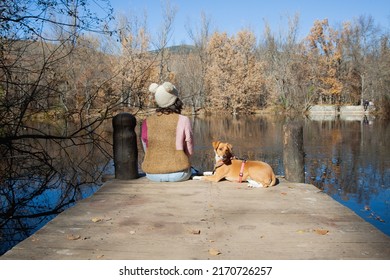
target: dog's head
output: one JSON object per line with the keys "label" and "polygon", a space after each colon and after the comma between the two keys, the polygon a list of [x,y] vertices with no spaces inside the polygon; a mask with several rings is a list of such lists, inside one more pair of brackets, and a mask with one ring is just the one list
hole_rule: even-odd
{"label": "dog's head", "polygon": [[228,143],[224,143],[219,141],[212,142],[216,157],[216,161],[220,161],[220,160],[224,162],[230,161],[233,156],[233,150],[232,152],[233,147],[232,145]]}

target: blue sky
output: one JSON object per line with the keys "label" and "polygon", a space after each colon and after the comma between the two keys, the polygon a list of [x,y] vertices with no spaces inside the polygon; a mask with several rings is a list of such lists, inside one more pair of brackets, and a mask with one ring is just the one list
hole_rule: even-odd
{"label": "blue sky", "polygon": [[[342,22],[350,21],[362,15],[372,16],[377,24],[384,30],[390,30],[390,0],[373,0],[369,1],[359,0],[325,0],[319,1],[311,0],[300,0],[294,1],[280,0],[170,0],[170,4],[177,9],[170,45],[175,45],[183,43],[191,43],[186,28],[189,24],[193,28],[200,25],[201,12],[204,12],[211,21],[211,31],[226,32],[230,35],[235,34],[242,29],[249,28],[259,37],[264,33],[264,21],[268,22],[273,32],[278,33],[279,31],[286,32],[288,27],[288,17],[293,17],[297,12],[299,16],[299,36],[303,39],[308,33],[315,20],[327,18],[331,26],[336,27]],[[162,10],[165,0],[111,0],[111,4],[116,13],[127,15],[136,15],[141,19],[145,10],[147,16],[147,22],[150,32],[155,35],[162,21]]]}

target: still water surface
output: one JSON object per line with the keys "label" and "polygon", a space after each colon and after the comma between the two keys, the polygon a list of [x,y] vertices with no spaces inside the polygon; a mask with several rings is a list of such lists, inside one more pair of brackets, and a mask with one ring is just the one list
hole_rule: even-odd
{"label": "still water surface", "polygon": [[[370,122],[333,120],[327,121],[317,121],[302,119],[304,134],[305,172],[305,181],[316,186],[372,224],[386,234],[390,235],[390,157],[390,147],[387,139],[390,139],[390,123],[376,120]],[[32,201],[26,201],[38,187],[39,180],[26,184],[22,182],[14,182],[11,189],[1,186],[0,198],[2,215],[0,219],[0,255],[36,231],[57,215],[51,211],[62,203],[61,211],[73,205],[76,201],[92,195],[100,187],[101,183],[91,183],[93,174],[114,173],[112,161],[101,155],[101,147],[85,149],[88,156],[79,161],[80,165],[86,165],[81,169],[88,170],[87,180],[83,179],[83,174],[71,175],[76,187],[65,186],[59,179],[56,188],[53,183],[39,195],[35,196]],[[217,140],[233,143],[236,156],[265,161],[271,165],[277,175],[284,175],[283,158],[283,126],[286,120],[284,117],[256,116],[225,116],[223,117],[198,117],[193,119],[195,154],[192,159],[193,166],[200,171],[212,170],[214,162],[214,153],[210,142]],[[13,212],[16,218],[3,215],[12,207],[18,210]],[[104,136],[108,142],[112,142],[112,134],[106,132]],[[72,156],[80,158],[81,152],[78,146]],[[112,153],[112,147],[105,142],[107,152]],[[14,201],[21,201],[14,205],[9,203],[11,194]],[[142,150],[139,145],[139,159],[143,158]],[[57,164],[64,163],[64,160],[59,160]],[[71,170],[70,166],[60,167]]]}

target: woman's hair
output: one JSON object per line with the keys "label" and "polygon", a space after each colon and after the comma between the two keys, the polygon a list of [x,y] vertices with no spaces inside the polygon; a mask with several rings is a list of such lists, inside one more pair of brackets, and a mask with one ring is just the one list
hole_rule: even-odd
{"label": "woman's hair", "polygon": [[163,114],[169,114],[174,113],[181,114],[181,112],[183,108],[183,102],[178,98],[177,98],[174,104],[168,107],[164,108],[159,107],[159,108],[156,109],[156,112]]}

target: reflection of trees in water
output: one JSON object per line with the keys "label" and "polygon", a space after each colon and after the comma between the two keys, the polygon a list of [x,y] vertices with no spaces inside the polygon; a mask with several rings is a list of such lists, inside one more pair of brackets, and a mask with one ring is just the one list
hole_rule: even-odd
{"label": "reflection of trees in water", "polygon": [[365,125],[360,122],[348,122],[338,121],[336,122],[312,122],[306,127],[305,134],[305,142],[307,177],[308,183],[312,183],[318,187],[333,196],[338,196],[343,200],[349,200],[351,194],[355,197],[358,203],[362,203],[369,204],[372,197],[386,187],[384,182],[389,176],[389,163],[388,159],[389,155],[388,145],[386,141],[390,135],[389,125],[383,122],[377,121],[369,125]]}
{"label": "reflection of trees in water", "polygon": [[[0,253],[27,237],[65,209],[94,192],[103,172],[106,170],[112,148],[103,138],[110,139],[112,138],[96,131],[83,136],[70,139],[43,139],[33,137],[11,141],[5,145],[1,145],[0,176],[0,244]],[[26,135],[31,135],[31,131],[26,131]]]}

